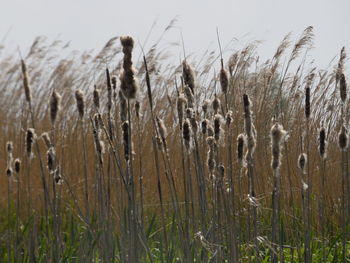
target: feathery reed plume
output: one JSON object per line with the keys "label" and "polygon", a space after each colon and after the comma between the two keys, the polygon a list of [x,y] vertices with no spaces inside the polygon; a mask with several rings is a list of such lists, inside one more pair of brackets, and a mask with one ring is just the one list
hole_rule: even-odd
{"label": "feathery reed plume", "polygon": [[135,113],[138,120],[140,116],[140,108],[141,106],[139,101],[136,101],[135,104]]}
{"label": "feathery reed plume", "polygon": [[50,100],[50,118],[52,125],[54,125],[57,118],[58,113],[60,109],[60,106],[61,96],[54,90],[52,93]]}
{"label": "feathery reed plume", "polygon": [[345,126],[343,124],[341,128],[341,129],[338,135],[338,144],[339,148],[343,151],[346,151],[348,146],[348,132]]}
{"label": "feathery reed plume", "polygon": [[345,75],[342,73],[341,72],[339,81],[340,95],[341,99],[343,103],[345,103],[347,96],[347,85]]}
{"label": "feathery reed plume", "polygon": [[187,107],[190,108],[194,108],[194,97],[193,92],[189,86],[185,86],[184,90],[187,100]]}
{"label": "feathery reed plume", "polygon": [[16,158],[14,162],[15,171],[17,175],[19,174],[21,167],[21,162],[19,158]]}
{"label": "feathery reed plume", "polygon": [[231,122],[232,124],[233,118],[233,113],[230,109],[226,114],[225,117],[227,127],[228,126],[230,126]]}
{"label": "feathery reed plume", "polygon": [[31,102],[31,92],[29,84],[28,74],[26,65],[23,59],[21,61],[21,65],[23,81],[23,85],[25,92],[26,101],[29,103]]}
{"label": "feathery reed plume", "polygon": [[188,119],[186,119],[183,123],[182,127],[183,133],[183,137],[186,148],[188,152],[190,151],[192,147],[191,135],[191,128],[190,123]]}
{"label": "feathery reed plume", "polygon": [[138,89],[138,82],[135,76],[135,71],[132,66],[132,52],[134,45],[134,41],[132,37],[128,36],[123,36],[119,38],[123,47],[122,51],[123,51],[124,55],[123,60],[123,67],[124,71],[122,72],[120,76],[120,80],[121,82],[120,87],[124,95],[127,99],[134,99],[136,96]]}
{"label": "feathery reed plume", "polygon": [[177,109],[178,117],[180,128],[181,129],[182,129],[182,125],[184,116],[184,110],[187,105],[187,100],[184,95],[184,94],[181,93],[178,98],[177,101]]}
{"label": "feathery reed plume", "polygon": [[33,157],[32,148],[36,137],[35,132],[36,131],[32,128],[28,128],[26,134],[26,150],[28,158],[32,158]]}
{"label": "feathery reed plume", "polygon": [[291,56],[290,61],[294,60],[299,54],[303,47],[307,45],[311,45],[314,36],[313,32],[313,28],[312,26],[308,26],[303,32],[300,39],[297,41],[293,48]]}
{"label": "feathery reed plume", "polygon": [[222,67],[220,71],[220,82],[221,88],[223,93],[226,94],[228,90],[228,88],[229,80],[227,71]]}
{"label": "feathery reed plume", "polygon": [[52,146],[52,145],[50,137],[48,133],[47,132],[43,132],[45,133],[42,133],[41,137],[45,143],[48,149],[49,148]]}
{"label": "feathery reed plume", "polygon": [[321,127],[320,132],[319,130],[319,135],[318,139],[319,143],[319,148],[318,146],[319,153],[322,159],[328,158],[327,157],[327,148],[326,133],[324,127]]}
{"label": "feathery reed plume", "polygon": [[221,105],[220,101],[217,97],[216,95],[212,103],[212,106],[215,114],[217,114],[219,112]]}
{"label": "feathery reed plume", "polygon": [[194,94],[195,86],[195,75],[193,70],[191,66],[185,61],[184,60],[182,64],[183,72],[183,77],[185,84],[189,86],[193,94]]}
{"label": "feathery reed plume", "polygon": [[119,95],[120,105],[120,118],[122,122],[126,121],[127,119],[127,102],[121,90],[120,90],[118,94]]}
{"label": "feathery reed plume", "polygon": [[99,110],[100,106],[100,93],[99,88],[98,90],[96,85],[94,86],[93,95],[93,102],[96,109],[97,110]]}
{"label": "feathery reed plume", "polygon": [[122,139],[123,137],[124,153],[124,157],[126,161],[129,161],[130,157],[129,140],[129,125],[128,121],[124,121],[122,124],[122,130],[123,134]]}
{"label": "feathery reed plume", "polygon": [[298,167],[302,173],[303,175],[305,172],[307,161],[307,155],[305,153],[301,153],[298,158]]}
{"label": "feathery reed plume", "polygon": [[241,133],[241,134],[238,135],[237,140],[237,157],[238,163],[240,167],[244,167],[245,165],[244,153],[245,139],[245,135]]}
{"label": "feathery reed plume", "polygon": [[77,107],[80,118],[83,118],[84,116],[85,110],[85,106],[84,95],[82,90],[77,90],[75,91],[75,95],[76,103]]}
{"label": "feathery reed plume", "polygon": [[202,119],[201,126],[201,131],[204,136],[207,132],[208,124],[209,120],[205,119],[203,121]]}
{"label": "feathery reed plume", "polygon": [[280,124],[276,123],[277,124],[274,124],[271,130],[271,139],[272,157],[271,166],[273,170],[279,169],[281,161],[281,147],[282,145],[285,141],[287,137],[287,133]]}

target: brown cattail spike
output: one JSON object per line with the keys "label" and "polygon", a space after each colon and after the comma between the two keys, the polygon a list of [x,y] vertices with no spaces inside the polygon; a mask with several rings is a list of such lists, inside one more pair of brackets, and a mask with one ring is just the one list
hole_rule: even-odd
{"label": "brown cattail spike", "polygon": [[83,118],[84,116],[85,110],[85,106],[84,95],[82,91],[80,90],[76,90],[75,95],[77,107],[80,118]]}
{"label": "brown cattail spike", "polygon": [[23,80],[23,84],[25,92],[26,101],[29,103],[31,102],[31,93],[30,89],[28,76],[27,69],[26,65],[23,59],[21,61],[21,65]]}
{"label": "brown cattail spike", "polygon": [[182,125],[184,116],[184,110],[187,105],[187,100],[183,94],[180,94],[177,100],[177,109],[178,117],[180,128],[181,129],[182,129]]}
{"label": "brown cattail spike", "polygon": [[26,133],[26,150],[28,158],[32,158],[33,155],[32,150],[33,145],[35,140],[36,135],[35,134],[35,130],[33,128],[29,128]]}
{"label": "brown cattail spike", "polygon": [[50,99],[50,116],[51,124],[54,125],[57,118],[58,113],[60,109],[61,96],[55,91],[53,91],[53,92]]}
{"label": "brown cattail spike", "polygon": [[15,167],[15,171],[18,175],[19,174],[21,167],[21,163],[20,159],[16,158],[18,159],[15,159],[14,165]]}
{"label": "brown cattail spike", "polygon": [[319,132],[319,152],[322,159],[325,159],[327,155],[326,152],[327,143],[326,138],[326,133],[324,128],[322,127]]}
{"label": "brown cattail spike", "polygon": [[96,109],[98,111],[100,107],[100,92],[97,88],[95,84],[93,94],[93,100],[94,106]]}
{"label": "brown cattail spike", "polygon": [[340,92],[340,96],[343,103],[345,103],[347,96],[347,87],[345,75],[342,73],[341,72],[339,82]]}
{"label": "brown cattail spike", "polygon": [[348,134],[347,130],[343,124],[341,128],[341,129],[338,135],[338,143],[339,147],[342,151],[346,151],[348,146]]}
{"label": "brown cattail spike", "polygon": [[282,145],[286,139],[287,133],[283,128],[282,126],[277,123],[272,126],[271,133],[271,141],[272,155],[272,159],[271,166],[273,170],[275,170],[279,169],[281,161],[281,151]]}
{"label": "brown cattail spike", "polygon": [[238,163],[240,167],[243,167],[245,163],[244,158],[244,152],[245,138],[244,134],[239,134],[237,138],[237,155]]}
{"label": "brown cattail spike", "polygon": [[298,162],[298,168],[303,172],[301,173],[305,173],[305,169],[307,162],[307,155],[304,153],[303,153],[299,155]]}
{"label": "brown cattail spike", "polygon": [[215,114],[217,114],[219,112],[221,105],[220,101],[215,95],[215,97],[212,104],[213,109]]}
{"label": "brown cattail spike", "polygon": [[126,122],[123,122],[122,127],[123,137],[122,135],[123,140],[124,150],[124,157],[126,161],[129,161],[130,157],[130,150],[129,133],[129,125],[128,121],[124,121]]}
{"label": "brown cattail spike", "polygon": [[190,151],[191,147],[191,129],[189,121],[186,119],[183,124],[183,129],[182,127],[183,133],[183,137],[185,145],[187,150]]}
{"label": "brown cattail spike", "polygon": [[183,70],[183,78],[186,85],[188,85],[192,92],[192,94],[194,94],[195,86],[195,75],[193,70],[191,66],[185,61],[184,60],[182,64]]}
{"label": "brown cattail spike", "polygon": [[221,68],[220,73],[220,82],[221,88],[223,93],[226,94],[228,90],[228,88],[229,80],[227,71],[223,68]]}

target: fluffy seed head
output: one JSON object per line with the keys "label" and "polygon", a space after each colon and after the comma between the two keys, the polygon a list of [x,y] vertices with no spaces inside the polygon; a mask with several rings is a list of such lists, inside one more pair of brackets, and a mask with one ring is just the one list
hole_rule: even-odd
{"label": "fluffy seed head", "polygon": [[210,103],[211,102],[207,99],[205,100],[204,101],[202,105],[202,109],[204,114],[205,117],[208,111],[208,107]]}
{"label": "fluffy seed head", "polygon": [[131,53],[133,49],[134,45],[134,41],[132,37],[128,36],[121,36],[120,38],[121,44],[123,48],[123,52],[124,54],[129,53]]}
{"label": "fluffy seed head", "polygon": [[193,70],[191,66],[185,61],[184,60],[182,64],[183,70],[183,76],[185,84],[189,86],[193,94],[194,94],[195,86],[195,75]]}
{"label": "fluffy seed head", "polygon": [[177,100],[177,109],[178,117],[180,128],[181,130],[182,128],[182,124],[184,116],[184,110],[187,105],[187,100],[184,95],[185,94],[180,94]]}
{"label": "fluffy seed head", "polygon": [[57,118],[58,113],[60,109],[61,96],[54,90],[51,96],[50,101],[50,118],[52,125],[54,125]]}
{"label": "fluffy seed head", "polygon": [[93,94],[93,102],[96,109],[97,110],[99,110],[100,106],[100,92],[97,88],[95,84]]}
{"label": "fluffy seed head", "polygon": [[237,155],[238,165],[239,163],[240,167],[243,167],[245,162],[244,161],[244,152],[245,138],[244,134],[239,134],[237,138]]}
{"label": "fluffy seed head", "polygon": [[201,130],[202,134],[206,134],[207,132],[208,122],[210,122],[206,119],[204,119],[201,123]]}
{"label": "fluffy seed head", "polygon": [[215,96],[214,101],[213,99],[212,105],[214,112],[216,115],[219,111],[221,106],[220,100]]}
{"label": "fluffy seed head", "polygon": [[51,175],[55,170],[55,165],[56,153],[54,147],[50,147],[48,151],[47,152],[47,166],[50,173]]}
{"label": "fluffy seed head", "polygon": [[277,123],[272,126],[271,131],[271,141],[272,155],[272,159],[271,166],[274,171],[280,167],[281,159],[281,151],[282,145],[286,139],[287,133],[283,128],[282,126]]}
{"label": "fluffy seed head", "polygon": [[132,99],[136,98],[137,93],[139,86],[138,82],[135,76],[135,70],[132,68],[125,70],[123,71],[120,76],[120,80],[121,82],[120,87],[124,95],[127,99]]}
{"label": "fluffy seed head", "polygon": [[226,121],[226,125],[229,126],[230,126],[231,122],[232,124],[233,118],[233,113],[230,109],[226,114],[225,119]]}
{"label": "fluffy seed head", "polygon": [[78,111],[80,118],[83,118],[84,116],[85,110],[85,106],[84,95],[82,91],[80,90],[76,90],[75,93],[76,103]]}
{"label": "fluffy seed head", "polygon": [[182,127],[183,133],[183,137],[185,145],[187,150],[190,151],[191,147],[191,129],[189,120],[186,119],[183,123],[183,129]]}
{"label": "fluffy seed head", "polygon": [[48,133],[46,132],[44,132],[41,136],[41,137],[44,141],[48,149],[49,148],[52,146],[52,145],[50,137]]}
{"label": "fluffy seed head", "polygon": [[127,102],[122,92],[123,91],[119,91],[118,96],[119,94],[120,106],[120,118],[122,122],[126,121],[127,117]]}
{"label": "fluffy seed head", "polygon": [[8,141],[6,145],[6,149],[8,154],[12,154],[13,150],[13,143],[10,141]]}
{"label": "fluffy seed head", "polygon": [[221,128],[221,126],[222,116],[220,114],[216,114],[214,117],[214,136],[217,141],[221,140],[220,139],[220,137],[223,131]]}

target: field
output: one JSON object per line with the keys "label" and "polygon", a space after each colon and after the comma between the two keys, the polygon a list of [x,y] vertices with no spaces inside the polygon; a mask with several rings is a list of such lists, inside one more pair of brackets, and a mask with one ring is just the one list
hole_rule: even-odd
{"label": "field", "polygon": [[313,45],[313,27],[308,27],[298,36],[286,35],[269,61],[260,61],[257,51],[258,41],[251,42],[241,49],[229,52],[221,45],[218,34],[218,48],[198,58],[192,55],[183,56],[178,64],[170,61],[167,49],[172,47],[157,42],[138,56],[134,50],[143,46],[128,36],[111,38],[100,52],[67,52],[69,46],[58,40],[51,43],[39,36],[27,53],[0,54],[0,170],[4,172],[0,179],[0,262],[307,262],[350,262],[350,188],[348,143],[349,103],[347,95],[346,50],[342,48],[327,69],[320,69],[309,60],[308,53]]}

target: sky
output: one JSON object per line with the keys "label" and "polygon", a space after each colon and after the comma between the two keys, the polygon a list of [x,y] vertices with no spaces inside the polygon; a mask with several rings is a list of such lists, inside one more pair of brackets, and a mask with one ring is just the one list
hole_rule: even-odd
{"label": "sky", "polygon": [[[229,42],[231,49],[237,49],[252,40],[259,40],[263,41],[258,51],[262,58],[272,57],[278,44],[287,33],[292,32],[292,36],[295,41],[307,26],[313,25],[315,35],[315,47],[310,54],[321,67],[325,67],[339,52],[342,46],[350,48],[350,36],[348,27],[350,23],[350,0],[218,0],[214,1],[204,0],[131,0],[127,1],[111,0],[0,0],[0,41],[5,40],[6,46],[19,46],[21,50],[27,50],[37,35],[44,35],[53,40],[57,38],[71,43],[71,48],[83,51],[92,49],[99,50],[112,37],[128,34],[143,42],[152,26],[156,21],[156,25],[152,31],[150,43],[155,42],[172,19],[177,17],[176,27],[169,31],[164,37],[163,42],[180,42],[180,31],[182,32],[187,53],[197,53],[204,52],[208,47],[217,48],[216,29],[218,27],[222,46],[226,46]],[[239,40],[230,42],[234,38]],[[181,50],[179,46],[179,55]]]}

